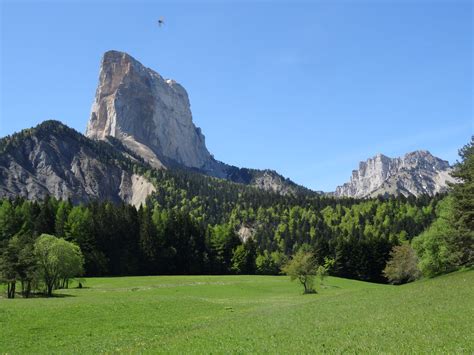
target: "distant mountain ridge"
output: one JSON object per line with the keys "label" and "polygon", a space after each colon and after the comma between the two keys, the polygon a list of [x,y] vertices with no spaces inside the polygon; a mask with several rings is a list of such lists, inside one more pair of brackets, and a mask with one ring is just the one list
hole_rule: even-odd
{"label": "distant mountain ridge", "polygon": [[448,186],[447,182],[456,182],[450,175],[452,169],[448,162],[434,156],[430,152],[423,150],[418,150],[397,158],[390,158],[380,153],[364,162],[360,162],[358,170],[353,171],[350,181],[336,188],[334,196],[339,197],[353,197],[357,198],[374,197],[381,195],[402,195],[407,196],[411,195],[418,196],[423,194],[432,195],[446,191]]}

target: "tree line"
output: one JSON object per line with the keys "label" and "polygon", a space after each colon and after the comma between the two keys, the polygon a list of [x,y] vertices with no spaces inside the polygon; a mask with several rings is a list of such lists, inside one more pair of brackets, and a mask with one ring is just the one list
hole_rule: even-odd
{"label": "tree line", "polygon": [[[69,201],[60,201],[49,197],[41,201],[30,201],[22,199],[2,200],[0,206],[0,255],[4,254],[12,240],[23,239],[25,249],[32,248],[39,235],[46,234],[54,235],[79,246],[84,258],[85,276],[109,276],[175,274],[278,274],[281,267],[289,257],[303,245],[309,245],[317,256],[320,263],[327,257],[334,259],[333,275],[380,282],[387,281],[381,274],[392,247],[406,240],[410,240],[432,222],[439,198],[409,200],[401,198],[378,199],[355,203],[351,207],[344,204],[329,205],[323,208],[316,204],[303,207],[280,204],[256,209],[239,205],[230,212],[225,223],[216,224],[206,223],[200,218],[196,218],[197,211],[177,208],[166,208],[155,201],[137,209],[131,205],[97,201],[82,205],[74,205]],[[250,230],[251,237],[246,238],[240,233],[243,227]]]}

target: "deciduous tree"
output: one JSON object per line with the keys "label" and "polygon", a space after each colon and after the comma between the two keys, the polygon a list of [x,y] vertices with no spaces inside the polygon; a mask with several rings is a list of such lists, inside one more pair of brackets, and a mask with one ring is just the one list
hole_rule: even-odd
{"label": "deciduous tree", "polygon": [[38,264],[39,272],[45,285],[47,296],[51,296],[54,288],[61,284],[67,284],[69,279],[82,274],[84,261],[81,251],[77,245],[60,238],[50,235],[42,234],[35,243],[34,251]]}
{"label": "deciduous tree", "polygon": [[413,281],[420,277],[421,273],[417,265],[418,259],[415,252],[411,246],[407,244],[404,244],[399,246],[395,246],[390,253],[390,258],[383,272],[385,277],[393,284],[399,284]]}
{"label": "deciduous tree", "polygon": [[300,249],[291,259],[287,264],[283,266],[282,271],[289,276],[292,281],[296,279],[303,285],[305,294],[310,293],[316,293],[314,286],[314,280],[317,273],[317,264],[316,266],[314,255],[310,252]]}

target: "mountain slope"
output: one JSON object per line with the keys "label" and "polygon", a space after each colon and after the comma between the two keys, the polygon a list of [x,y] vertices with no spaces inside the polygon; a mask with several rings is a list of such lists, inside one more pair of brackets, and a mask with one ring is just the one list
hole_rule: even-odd
{"label": "mountain slope", "polygon": [[379,195],[401,195],[408,196],[412,195],[417,196],[424,194],[431,195],[446,191],[448,182],[456,181],[449,175],[452,169],[447,161],[435,157],[427,151],[420,150],[405,154],[403,157],[395,158],[390,158],[384,155],[379,154],[359,164],[359,169],[352,172],[352,176],[349,182],[337,187],[334,195],[338,197],[344,196],[349,197],[363,198],[368,197],[375,197]]}
{"label": "mountain slope", "polygon": [[154,186],[142,176],[132,173],[132,161],[106,142],[95,142],[57,121],[46,121],[34,128],[25,130],[10,137],[6,137],[0,140],[0,196],[13,198],[20,196],[29,199],[39,199],[51,194],[59,199],[70,199],[75,203],[84,202],[96,199],[117,202],[122,201],[136,205],[144,203],[147,196],[155,190]]}
{"label": "mountain slope", "polygon": [[153,167],[160,169],[164,168],[183,167],[208,175],[241,183],[253,185],[263,189],[284,194],[298,191],[307,190],[271,170],[241,169],[215,160],[206,147],[204,136],[199,128],[194,125],[188,96],[186,90],[174,80],[164,78],[156,72],[146,67],[126,53],[115,51],[108,51],[103,56],[100,70],[98,86],[86,132],[87,137],[100,140],[113,136],[142,157]]}

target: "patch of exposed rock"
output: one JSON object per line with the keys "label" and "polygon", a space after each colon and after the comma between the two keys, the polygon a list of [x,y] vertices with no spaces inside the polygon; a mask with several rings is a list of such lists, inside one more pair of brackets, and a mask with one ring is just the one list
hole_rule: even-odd
{"label": "patch of exposed rock", "polygon": [[241,225],[237,233],[240,239],[243,243],[246,243],[249,239],[253,238],[254,233],[255,235],[255,231],[254,229],[250,227],[245,225]]}

